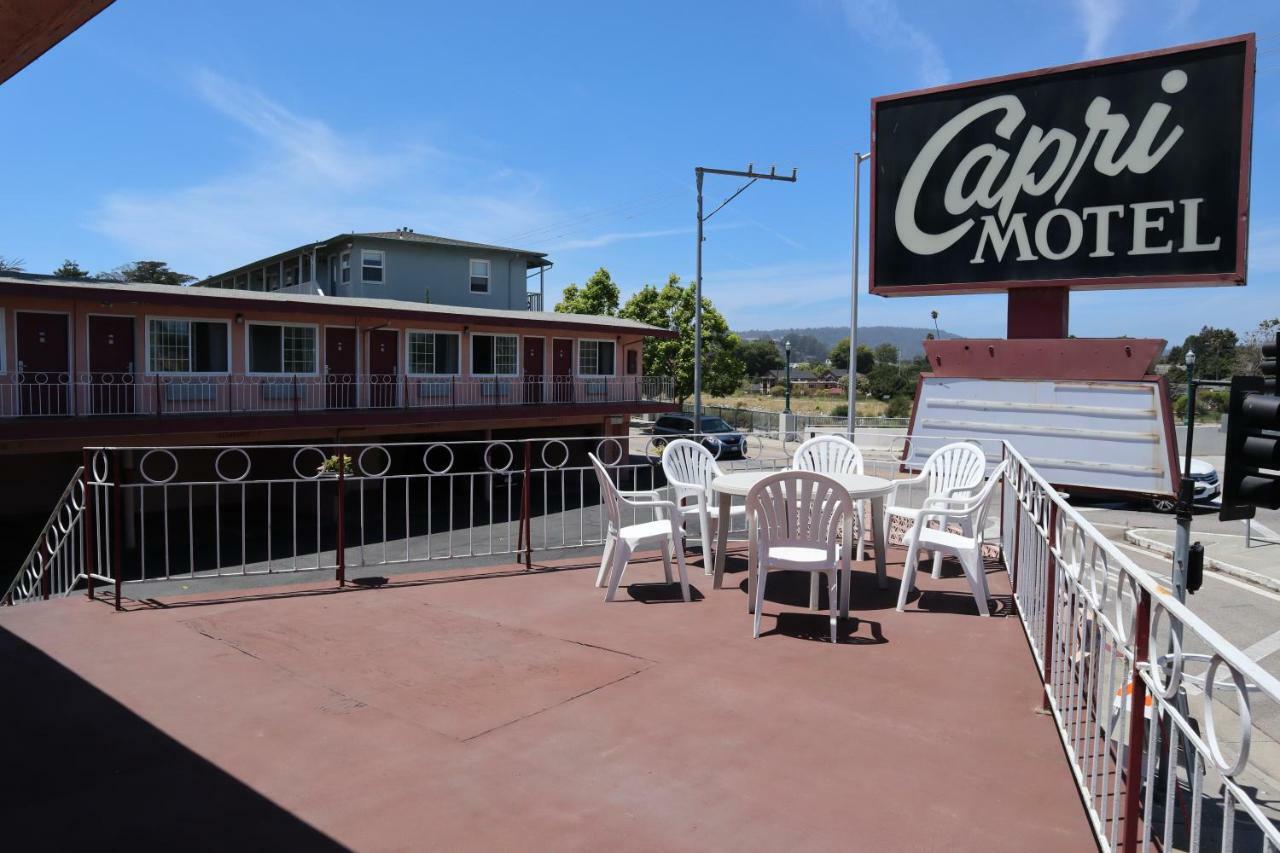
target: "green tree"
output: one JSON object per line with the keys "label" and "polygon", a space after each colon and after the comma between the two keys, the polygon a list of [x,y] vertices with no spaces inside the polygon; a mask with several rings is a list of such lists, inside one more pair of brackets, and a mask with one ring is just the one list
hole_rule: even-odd
{"label": "green tree", "polygon": [[1168,358],[1170,368],[1166,375],[1172,394],[1181,393],[1186,382],[1185,353],[1189,350],[1195,353],[1195,374],[1197,378],[1210,379],[1223,379],[1231,377],[1236,369],[1237,359],[1238,335],[1232,330],[1204,326],[1199,333],[1188,336],[1180,347],[1171,348]]}
{"label": "green tree", "polygon": [[744,340],[740,346],[740,356],[744,364],[746,376],[752,378],[763,376],[774,370],[780,370],[785,367],[784,360],[776,342],[766,339]]}
{"label": "green tree", "polygon": [[[849,369],[849,338],[844,338],[832,349],[829,357],[832,367],[840,369]],[[862,374],[868,373],[874,365],[876,361],[873,351],[865,345],[859,343],[856,367],[856,372]]]}
{"label": "green tree", "polygon": [[19,258],[9,258],[4,256],[0,256],[0,273],[5,272],[22,272],[24,269],[24,261]]}
{"label": "green tree", "polygon": [[896,346],[888,342],[878,345],[874,350],[875,362],[878,364],[896,364],[899,359],[899,352]]}
{"label": "green tree", "polygon": [[78,263],[69,259],[65,259],[61,266],[54,270],[52,274],[55,277],[69,279],[86,279],[91,278],[91,274],[86,270],[80,267]]}
{"label": "green tree", "polygon": [[123,265],[105,273],[100,273],[96,277],[102,280],[130,283],[148,283],[179,286],[195,280],[195,276],[180,273],[169,268],[167,262],[151,260],[142,260]]}
{"label": "green tree", "polygon": [[559,313],[584,314],[602,316],[618,316],[621,291],[606,268],[601,267],[589,278],[581,288],[572,283],[565,287],[561,299],[554,307],[554,311]]}
{"label": "green tree", "polygon": [[[617,315],[678,332],[676,339],[647,340],[644,353],[644,370],[647,375],[674,377],[675,395],[681,403],[693,393],[694,353],[694,320],[695,298],[692,286],[681,286],[679,277],[673,274],[662,289],[647,284],[629,299]],[[738,390],[745,376],[745,367],[741,355],[741,343],[737,335],[730,331],[727,322],[707,298],[702,299],[703,359],[703,392],[710,395],[728,395]]]}
{"label": "green tree", "polygon": [[1261,347],[1264,343],[1275,343],[1277,331],[1280,331],[1280,318],[1263,319],[1256,329],[1246,335],[1243,343],[1237,350],[1236,375],[1259,375],[1261,369],[1262,355]]}
{"label": "green tree", "polygon": [[890,398],[903,395],[911,396],[914,391],[914,382],[895,364],[877,362],[868,375],[868,388],[870,395],[877,399]]}

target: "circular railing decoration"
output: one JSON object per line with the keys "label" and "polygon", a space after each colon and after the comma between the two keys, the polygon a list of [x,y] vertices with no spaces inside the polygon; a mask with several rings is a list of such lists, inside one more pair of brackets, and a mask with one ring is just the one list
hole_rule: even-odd
{"label": "circular railing decoration", "polygon": [[[621,443],[615,438],[609,437],[600,440],[596,446],[596,455],[599,460],[607,466],[611,467],[615,467],[622,461],[623,455],[623,451]],[[611,459],[605,459],[606,455],[603,448],[610,444],[614,452]]]}
{"label": "circular railing decoration", "polygon": [[1240,730],[1239,750],[1234,762],[1226,760],[1218,738],[1213,710],[1213,701],[1216,684],[1217,669],[1226,662],[1220,655],[1214,654],[1205,675],[1203,698],[1203,716],[1205,735],[1210,754],[1221,774],[1228,777],[1237,775],[1246,765],[1250,749],[1252,720],[1247,681],[1242,674],[1228,664],[1228,670],[1237,692],[1237,706]]}
{"label": "circular railing decoration", "polygon": [[102,449],[97,449],[93,454],[91,458],[91,474],[92,478],[95,483],[106,483],[109,473],[109,463],[106,451]]}
{"label": "circular railing decoration", "polygon": [[[540,454],[540,458],[544,467],[551,469],[559,469],[565,466],[568,462],[570,458],[570,451],[568,447],[562,440],[557,439],[553,439],[543,444]],[[547,456],[547,450],[557,444],[563,453],[563,458],[557,463],[550,461]]]}
{"label": "circular railing decoration", "polygon": [[[304,479],[316,479],[320,477],[323,471],[323,467],[328,458],[320,448],[313,446],[307,446],[298,449],[293,456],[292,463],[293,470],[298,477]],[[308,469],[310,473],[305,473],[299,466],[299,462],[303,454],[314,454],[317,461],[314,466]]]}
{"label": "circular railing decoration", "polygon": [[[436,443],[428,446],[424,451],[422,459],[423,465],[426,471],[430,474],[439,476],[450,472],[455,462],[455,458],[453,450],[446,444],[442,443]],[[446,463],[441,467],[433,467],[431,463],[431,454],[437,450],[441,450],[448,454]]]}
{"label": "circular railing decoration", "polygon": [[[504,473],[510,470],[515,460],[515,456],[513,448],[509,444],[499,441],[490,443],[486,448],[483,455],[483,461],[486,467],[490,472],[497,473]],[[507,459],[505,465],[498,467],[493,464],[491,455],[493,450],[499,447],[503,448],[507,453]]]}
{"label": "circular railing decoration", "polygon": [[[251,471],[251,460],[245,449],[235,447],[222,450],[215,459],[214,468],[217,475],[221,480],[229,482],[238,482],[244,480]],[[243,471],[236,477],[223,470],[224,461],[229,454],[238,454],[243,461]]]}
{"label": "circular railing decoration", "polygon": [[[138,473],[150,484],[164,484],[170,482],[178,474],[179,464],[175,455],[169,450],[162,448],[156,448],[149,451],[143,455],[138,465]],[[148,469],[148,462],[154,457],[161,459],[168,458],[172,468],[166,477],[158,477]]]}
{"label": "circular railing decoration", "polygon": [[[363,448],[357,457],[356,466],[357,470],[364,476],[372,478],[378,478],[384,476],[390,469],[392,462],[390,454],[385,447],[378,445],[372,445]],[[367,468],[365,463],[366,457],[371,451],[376,451],[382,454],[384,463],[380,469],[376,471],[372,471]]]}

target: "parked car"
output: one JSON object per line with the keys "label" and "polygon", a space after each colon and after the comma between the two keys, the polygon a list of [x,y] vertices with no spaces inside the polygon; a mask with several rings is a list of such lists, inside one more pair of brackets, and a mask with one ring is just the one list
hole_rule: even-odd
{"label": "parked car", "polygon": [[[1220,477],[1215,467],[1205,460],[1193,457],[1191,461],[1191,477],[1194,482],[1194,503],[1199,504],[1211,502],[1220,495]],[[1154,509],[1160,512],[1173,512],[1176,505],[1175,499],[1171,497],[1161,496],[1152,499],[1151,504]]]}
{"label": "parked car", "polygon": [[[656,448],[663,447],[668,439],[663,437],[687,437],[698,441],[717,458],[742,458],[746,456],[747,444],[745,437],[727,424],[722,418],[711,416],[702,416],[702,430],[695,430],[693,414],[663,414],[656,421],[652,431],[655,438],[652,445]],[[701,433],[701,439],[694,439],[695,433]]]}

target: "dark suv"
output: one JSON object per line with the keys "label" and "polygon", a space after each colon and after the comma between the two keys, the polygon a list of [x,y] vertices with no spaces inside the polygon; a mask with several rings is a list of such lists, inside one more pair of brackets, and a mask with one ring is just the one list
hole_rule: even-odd
{"label": "dark suv", "polygon": [[[745,436],[734,430],[722,418],[711,416],[702,416],[702,430],[695,430],[693,414],[668,414],[660,416],[656,421],[653,430],[654,437],[653,445],[659,449],[667,443],[663,436],[676,437],[684,437],[699,441],[706,449],[719,458],[742,458],[746,456],[747,446]],[[693,438],[696,432],[702,433],[701,438]]]}

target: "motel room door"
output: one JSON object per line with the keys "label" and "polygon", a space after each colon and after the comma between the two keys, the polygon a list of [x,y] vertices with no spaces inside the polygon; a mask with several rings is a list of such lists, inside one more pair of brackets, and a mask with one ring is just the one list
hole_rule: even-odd
{"label": "motel room door", "polygon": [[20,388],[19,402],[22,414],[37,415],[59,415],[69,413],[70,356],[69,345],[68,316],[63,314],[24,312],[15,314],[16,342]]}
{"label": "motel room door", "polygon": [[325,327],[325,362],[326,408],[353,408],[356,404],[357,380],[357,334],[355,328]]}
{"label": "motel room door", "polygon": [[541,403],[543,399],[544,359],[544,339],[539,337],[524,337],[524,403]]}
{"label": "motel room door", "polygon": [[88,317],[88,366],[90,381],[89,405],[92,414],[130,414],[134,413],[135,321],[132,316],[99,316]]}
{"label": "motel room door", "polygon": [[574,398],[572,367],[573,355],[573,339],[553,339],[553,402],[572,402]]}
{"label": "motel room door", "polygon": [[395,407],[398,403],[398,394],[400,378],[398,368],[398,331],[389,329],[375,329],[368,332],[369,358],[368,365],[370,405],[377,408]]}

